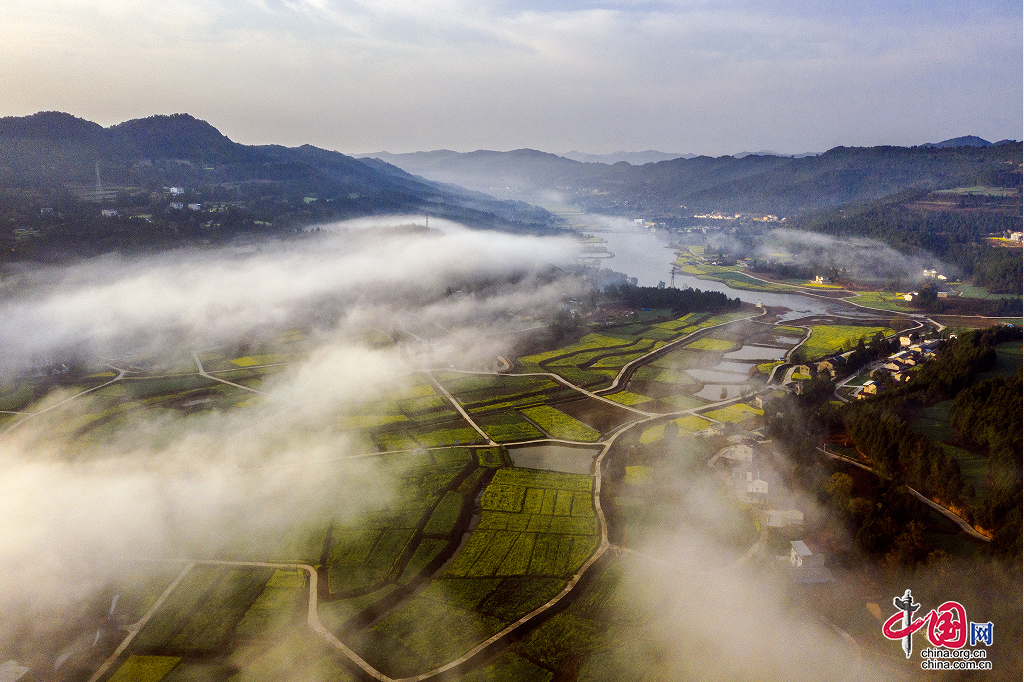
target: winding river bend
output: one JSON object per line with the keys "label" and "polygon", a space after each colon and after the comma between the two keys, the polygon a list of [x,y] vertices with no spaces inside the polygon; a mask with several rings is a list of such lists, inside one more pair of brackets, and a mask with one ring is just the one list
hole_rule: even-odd
{"label": "winding river bend", "polygon": [[[601,262],[603,266],[636,278],[640,286],[657,286],[659,282],[671,283],[672,263],[676,260],[675,251],[669,246],[669,233],[635,229],[615,230],[598,230],[594,229],[593,233],[607,241],[606,248],[613,257]],[[721,282],[700,279],[692,275],[676,272],[675,281],[676,288],[690,288],[724,293],[731,298],[738,298],[742,301],[755,304],[759,302],[767,306],[788,308],[791,312],[783,316],[782,320],[795,319],[811,315],[831,315],[843,317],[876,317],[880,314],[860,309],[834,300],[827,300],[797,293],[789,294],[751,291],[733,288]]]}

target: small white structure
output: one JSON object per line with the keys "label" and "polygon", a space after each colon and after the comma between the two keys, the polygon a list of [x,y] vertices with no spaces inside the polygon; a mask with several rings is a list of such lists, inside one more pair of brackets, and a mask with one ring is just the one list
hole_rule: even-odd
{"label": "small white structure", "polygon": [[187,205],[190,210],[195,211],[200,211],[202,207],[200,203],[190,203]]}
{"label": "small white structure", "polygon": [[118,214],[118,210],[108,209],[102,209],[101,213],[103,217],[116,217]]}
{"label": "small white structure", "polygon": [[790,541],[791,547],[790,555],[777,557],[779,565],[785,569],[793,581],[797,583],[815,583],[834,582],[834,578],[830,570],[824,566],[824,555],[816,552],[805,541],[799,540]]}
{"label": "small white structure", "polygon": [[824,557],[821,553],[816,553],[802,540],[790,541],[791,546],[790,563],[794,568],[809,567],[820,567],[824,566]]}
{"label": "small white structure", "polygon": [[746,490],[746,501],[752,503],[760,502],[766,500],[768,494],[769,484],[760,477],[747,483]]}
{"label": "small white structure", "polygon": [[181,202],[172,202],[169,204],[169,208],[175,210],[181,210],[184,208],[184,204]]}

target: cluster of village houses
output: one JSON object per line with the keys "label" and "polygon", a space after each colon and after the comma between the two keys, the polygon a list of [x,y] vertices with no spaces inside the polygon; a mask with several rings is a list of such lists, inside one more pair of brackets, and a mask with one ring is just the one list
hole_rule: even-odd
{"label": "cluster of village houses", "polygon": [[[909,380],[911,368],[935,357],[938,340],[934,340],[914,343],[907,337],[900,337],[902,350],[888,357],[879,369],[889,374],[895,383],[901,383]],[[854,389],[854,397],[859,398],[877,394],[881,386],[876,380],[868,380],[860,387]]]}
{"label": "cluster of village houses", "polygon": [[[755,432],[743,432],[727,437],[728,445],[719,450],[708,464],[714,469],[733,498],[744,503],[752,505],[763,527],[800,529],[804,523],[804,513],[797,508],[795,497],[778,476],[776,463],[781,458],[771,440],[764,440]],[[811,540],[790,540],[790,554],[777,557],[778,564],[796,583],[821,583],[834,581],[834,577],[825,564],[825,555],[816,549]],[[906,381],[910,369],[934,357],[939,340],[917,342],[905,336],[900,338],[901,350],[885,359],[880,369],[890,373],[896,382]],[[827,372],[834,378],[842,375],[849,352],[822,360],[814,366],[819,374]],[[869,380],[862,387],[855,387],[857,398],[877,393],[878,383]],[[796,365],[793,373],[808,376],[813,372],[811,364]],[[788,385],[799,393],[801,381],[790,381]]]}
{"label": "cluster of village houses", "polygon": [[[775,528],[791,527],[798,531],[804,524],[804,513],[797,508],[795,497],[778,476],[774,463],[781,456],[774,450],[774,441],[758,439],[757,433],[745,432],[728,437],[728,445],[718,451],[708,464],[716,472],[731,495],[739,501],[752,505],[762,527]],[[816,550],[810,540],[790,540],[790,555],[776,557],[779,565],[796,583],[818,583],[835,581],[831,571],[826,567],[824,554]]]}
{"label": "cluster of village houses", "polygon": [[[912,368],[934,357],[939,341],[935,340],[916,342],[907,337],[900,337],[901,350],[891,355],[876,369],[888,373],[896,384],[909,380]],[[807,363],[794,366],[791,378],[785,382],[786,387],[799,394],[802,387],[799,377],[811,376],[815,369],[818,374],[827,373],[834,379],[842,374],[848,358],[853,351],[824,359],[816,363]],[[868,380],[861,386],[853,386],[853,397],[860,398],[877,394],[882,386],[878,381]]]}

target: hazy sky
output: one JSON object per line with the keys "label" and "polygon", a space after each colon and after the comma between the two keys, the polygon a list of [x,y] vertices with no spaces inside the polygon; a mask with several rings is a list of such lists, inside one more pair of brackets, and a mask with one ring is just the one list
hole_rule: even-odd
{"label": "hazy sky", "polygon": [[106,125],[156,113],[187,112],[207,120],[237,142],[250,143],[313,144],[346,152],[536,148],[556,152],[574,149],[591,153],[642,149],[718,154],[747,150],[816,151],[838,145],[915,144],[973,133],[991,140],[1022,137],[1022,7],[1019,0],[874,0],[847,2],[800,0],[505,1],[491,0],[6,0],[0,4],[0,115],[23,115],[42,110],[63,110]]}

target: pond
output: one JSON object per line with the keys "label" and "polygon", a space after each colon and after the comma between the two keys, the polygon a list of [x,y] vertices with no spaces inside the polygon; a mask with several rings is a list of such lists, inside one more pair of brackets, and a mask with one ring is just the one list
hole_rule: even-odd
{"label": "pond", "polygon": [[781,359],[784,355],[787,349],[768,346],[749,345],[745,345],[742,349],[724,354],[723,358],[727,360],[750,360],[761,361],[776,360]]}
{"label": "pond", "polygon": [[582,448],[559,445],[530,445],[532,446],[509,447],[508,452],[514,466],[576,474],[591,474],[593,461],[601,448]]}
{"label": "pond", "polygon": [[688,369],[686,372],[702,383],[710,382],[731,383],[740,383],[744,382],[748,379],[748,375],[746,371],[742,373],[734,372],[707,370],[709,369]]}
{"label": "pond", "polygon": [[749,374],[750,369],[752,365],[748,363],[731,362],[725,361],[711,368],[713,370],[721,372],[728,372],[741,373],[745,376]]}
{"label": "pond", "polygon": [[694,394],[696,397],[711,401],[717,401],[722,399],[722,392],[724,388],[726,393],[725,398],[733,398],[741,395],[747,386],[743,384],[708,384],[700,391]]}

